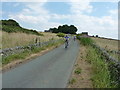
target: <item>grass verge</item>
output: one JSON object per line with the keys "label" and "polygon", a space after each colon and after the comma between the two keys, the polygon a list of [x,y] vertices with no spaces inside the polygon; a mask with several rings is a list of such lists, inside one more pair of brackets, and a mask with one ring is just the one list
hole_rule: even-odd
{"label": "grass verge", "polygon": [[32,54],[40,52],[43,50],[47,49],[53,46],[56,47],[63,43],[63,41],[61,40],[59,41],[54,43],[50,43],[46,46],[40,47],[35,47],[30,50],[26,50],[23,52],[16,54],[11,55],[6,58],[2,58],[2,62],[3,66],[13,61],[21,59],[24,59]]}
{"label": "grass verge", "polygon": [[108,66],[104,60],[102,59],[100,54],[96,52],[98,51],[97,50],[89,46],[88,50],[87,54],[88,52],[87,57],[88,63],[89,61],[92,65],[93,71],[93,77],[91,79],[93,82],[93,86],[96,88],[111,88],[110,71],[109,73]]}
{"label": "grass verge", "polygon": [[79,37],[81,38],[77,38],[79,39],[81,44],[85,46],[91,45],[93,42],[93,40],[91,38],[87,37]]}
{"label": "grass verge", "polygon": [[100,53],[97,52],[99,51],[91,46],[94,41],[90,38],[88,37],[80,37],[82,38],[77,38],[79,39],[81,44],[85,46],[87,49],[87,54],[86,58],[88,62],[92,65],[93,73],[93,75],[91,79],[93,83],[93,87],[96,88],[113,88],[117,86],[115,85],[111,85],[112,80],[111,79],[111,74],[108,67],[109,67],[107,63],[105,61],[103,57]]}
{"label": "grass verge", "polygon": [[69,84],[74,84],[76,81],[75,77],[74,79],[73,77],[69,82]]}
{"label": "grass verge", "polygon": [[80,74],[81,72],[81,68],[75,68],[77,69],[73,72],[76,74]]}

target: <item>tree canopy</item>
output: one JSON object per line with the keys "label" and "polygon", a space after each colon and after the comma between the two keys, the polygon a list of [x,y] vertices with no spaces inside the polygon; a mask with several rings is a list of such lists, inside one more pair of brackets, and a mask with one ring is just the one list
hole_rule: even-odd
{"label": "tree canopy", "polygon": [[69,25],[64,25],[62,26],[58,26],[58,28],[50,28],[49,30],[45,30],[45,32],[60,33],[59,32],[67,34],[76,34],[77,30],[77,28],[73,25],[67,26]]}

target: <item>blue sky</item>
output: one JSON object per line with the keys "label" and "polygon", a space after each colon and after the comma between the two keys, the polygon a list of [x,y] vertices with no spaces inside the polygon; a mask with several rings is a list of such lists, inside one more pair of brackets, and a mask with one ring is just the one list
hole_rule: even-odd
{"label": "blue sky", "polygon": [[[93,7],[93,12],[88,14],[89,13],[85,13],[85,14],[93,16],[101,17],[104,16],[109,15],[109,12],[107,11],[117,9],[118,7],[117,3],[107,2],[90,2],[90,3]],[[62,14],[68,14],[72,13],[70,11],[70,5],[68,3],[64,2],[47,2],[46,4],[45,2],[44,8],[45,8],[51,12],[51,13]],[[2,10],[3,12],[7,12],[8,14],[3,14],[2,20],[3,19],[8,19],[8,17],[9,13],[17,13],[21,11],[25,8],[27,8],[24,6],[28,3],[22,2],[3,2],[2,5]],[[33,2],[33,6],[34,8],[34,4]]]}
{"label": "blue sky", "polygon": [[119,8],[118,7],[117,3],[108,2],[110,3],[106,2],[94,2],[90,4],[94,7],[92,8],[94,8],[93,13],[92,13],[89,15],[100,17],[104,16],[109,15],[109,12],[107,11],[111,10]]}
{"label": "blue sky", "polygon": [[69,11],[70,5],[64,2],[49,2],[45,4],[44,7],[50,11],[50,12],[58,14],[69,14],[71,12]]}
{"label": "blue sky", "polygon": [[[117,19],[118,13],[117,15],[118,7],[118,3],[116,2],[81,2],[77,3],[71,2],[36,2],[32,3],[28,2],[2,2],[2,18],[0,19],[14,19],[20,23],[20,25],[26,28],[35,29],[39,31],[43,31],[52,27],[56,27],[60,25],[66,24],[70,25],[71,24],[75,25],[78,29],[78,33],[79,33],[83,31],[87,31],[92,35],[93,35],[97,34],[101,36],[113,38],[117,38],[118,37]],[[105,33],[109,31],[111,33],[107,34]]]}

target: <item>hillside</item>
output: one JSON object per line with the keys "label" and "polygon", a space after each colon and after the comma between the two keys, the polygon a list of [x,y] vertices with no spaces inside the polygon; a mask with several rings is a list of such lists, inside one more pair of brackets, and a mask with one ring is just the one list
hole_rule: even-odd
{"label": "hillside", "polygon": [[14,20],[10,19],[8,20],[0,20],[0,23],[2,23],[2,31],[4,31],[10,33],[12,33],[15,32],[13,33],[20,32],[29,34],[42,35],[35,30],[32,30],[26,29],[20,26],[19,23]]}

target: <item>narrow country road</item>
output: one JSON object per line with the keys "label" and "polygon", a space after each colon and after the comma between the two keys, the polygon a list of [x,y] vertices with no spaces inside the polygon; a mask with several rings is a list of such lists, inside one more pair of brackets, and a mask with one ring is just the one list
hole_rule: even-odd
{"label": "narrow country road", "polygon": [[62,45],[59,47],[41,56],[40,56],[33,60],[27,63],[21,65],[2,74],[3,88],[65,88],[68,82],[70,75],[72,71],[72,69],[77,57],[79,49],[79,43],[76,41],[70,40],[69,46],[66,50],[64,47],[64,45]]}

